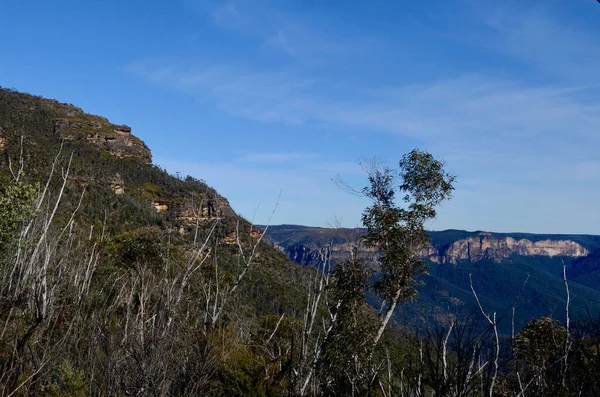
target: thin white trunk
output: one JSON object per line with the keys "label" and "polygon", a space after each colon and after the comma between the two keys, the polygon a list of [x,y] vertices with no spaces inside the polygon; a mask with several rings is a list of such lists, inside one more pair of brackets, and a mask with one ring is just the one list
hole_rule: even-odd
{"label": "thin white trunk", "polygon": [[392,298],[383,318],[382,318],[376,334],[373,341],[374,348],[378,343],[384,332],[393,314],[398,302],[401,291],[401,289],[398,289]]}
{"label": "thin white trunk", "polygon": [[498,363],[500,350],[498,330],[497,331],[496,313],[494,312],[492,317],[484,311],[476,292],[473,286],[471,273],[469,276],[470,283],[470,287],[475,298],[479,308],[482,314],[487,321],[493,329],[494,332],[495,342],[494,371],[492,377],[489,392],[489,396],[493,397],[493,392],[497,377],[499,365]]}
{"label": "thin white trunk", "polygon": [[451,323],[447,333],[444,339],[442,349],[442,353],[443,373],[444,381],[447,382],[448,380],[448,375],[447,354],[447,347],[450,336],[455,323],[454,319]]}
{"label": "thin white trunk", "polygon": [[570,318],[569,314],[570,298],[570,294],[566,272],[566,265],[564,261],[562,262],[563,268],[563,278],[565,286],[566,294],[566,329],[564,347],[564,357],[563,380],[563,384],[565,380],[568,367],[568,357],[570,349]]}

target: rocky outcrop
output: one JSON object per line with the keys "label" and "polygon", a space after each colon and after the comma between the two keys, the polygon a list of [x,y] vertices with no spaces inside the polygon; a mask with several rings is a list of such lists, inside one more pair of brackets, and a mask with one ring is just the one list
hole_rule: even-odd
{"label": "rocky outcrop", "polygon": [[151,203],[157,213],[168,213],[172,215],[180,222],[189,226],[195,226],[197,221],[203,222],[211,220],[218,219],[225,217],[233,217],[237,216],[231,207],[227,199],[215,193],[205,196],[197,206],[191,201],[182,202],[179,200],[174,201],[154,200]]}
{"label": "rocky outcrop", "polygon": [[123,195],[125,192],[125,183],[123,179],[119,173],[117,173],[114,177],[108,181],[108,183],[110,187],[116,195]]}
{"label": "rocky outcrop", "polygon": [[296,263],[304,265],[316,266],[320,263],[320,258],[318,250],[311,249],[301,244],[295,244],[288,247],[282,248],[283,250],[290,259]]}
{"label": "rocky outcrop", "polygon": [[333,265],[352,259],[352,251],[358,252],[360,259],[365,266],[371,269],[377,269],[377,261],[379,256],[376,250],[366,247],[358,241],[345,243],[335,242],[320,248],[315,247],[314,244],[304,245],[299,243],[288,245],[276,243],[271,239],[267,237],[267,241],[270,241],[273,246],[280,251],[285,253],[292,261],[304,265],[317,267],[322,265],[326,247],[330,248],[329,257]]}
{"label": "rocky outcrop", "polygon": [[153,206],[157,212],[166,212],[169,208],[168,204],[162,202],[156,201],[152,203]]}
{"label": "rocky outcrop", "polygon": [[[589,249],[563,235],[554,238],[550,235],[541,236],[517,234],[512,235],[483,232],[450,231],[431,232],[432,245],[416,254],[417,257],[439,264],[457,264],[463,261],[474,263],[484,260],[500,262],[511,257],[525,256],[560,257],[582,258],[590,254]],[[348,259],[353,248],[358,249],[358,256],[365,265],[373,269],[378,268],[379,252],[360,244],[361,237],[367,231],[356,229],[330,229],[314,228],[290,225],[272,226],[267,232],[267,239],[278,249],[284,252],[295,262],[307,265],[313,265],[318,262],[319,248],[331,245],[331,259],[335,263]]]}
{"label": "rocky outcrop", "polygon": [[[89,116],[85,117],[67,117],[54,120],[54,133],[59,135],[68,140],[84,140],[90,143],[98,149],[107,151],[119,158],[136,158],[142,160],[147,164],[151,164],[151,153],[143,141],[131,134],[131,128],[123,125],[116,125],[112,124],[105,119],[97,116]],[[69,113],[65,112],[64,115],[69,115],[80,116],[74,111]]]}
{"label": "rocky outcrop", "polygon": [[450,245],[445,252],[440,252],[427,255],[427,258],[438,263],[446,263],[455,264],[461,261],[477,262],[487,258],[498,262],[514,255],[519,256],[539,256],[554,257],[558,256],[573,257],[583,257],[589,254],[588,250],[576,242],[569,240],[553,240],[547,239],[534,242],[524,238],[518,240],[509,236],[496,236],[490,233],[480,233],[479,235],[457,240]]}

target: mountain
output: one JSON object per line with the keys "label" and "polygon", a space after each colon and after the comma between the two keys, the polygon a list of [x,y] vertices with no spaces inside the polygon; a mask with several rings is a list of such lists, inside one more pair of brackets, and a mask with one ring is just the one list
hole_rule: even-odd
{"label": "mountain", "polygon": [[[564,318],[566,298],[561,264],[566,263],[571,295],[571,313],[584,315],[589,311],[595,316],[600,310],[600,236],[586,235],[555,235],[520,233],[496,233],[476,231],[447,230],[429,232],[431,247],[419,256],[429,264],[429,274],[421,277],[426,286],[419,288],[418,300],[397,310],[397,319],[402,323],[417,323],[424,319],[425,323],[444,317],[446,313],[458,311],[469,311],[477,308],[469,283],[470,274],[477,293],[485,309],[501,316],[507,316],[512,313],[510,307],[517,298],[515,314],[515,324],[518,330],[531,319],[548,315],[560,319]],[[319,261],[319,250],[327,246],[331,246],[331,256],[334,263],[348,259],[352,248],[356,247],[360,259],[376,273],[378,253],[361,245],[361,236],[365,234],[365,229],[334,229],[289,225],[270,226],[266,234],[267,240],[297,263],[315,266]],[[505,318],[501,323],[501,330],[508,332],[511,326],[511,318]]]}
{"label": "mountain", "polygon": [[23,395],[85,395],[92,389],[96,395],[205,395],[254,395],[255,386],[246,379],[260,379],[265,370],[265,352],[256,342],[258,333],[273,332],[271,322],[283,315],[292,318],[305,308],[306,289],[315,272],[298,265],[263,241],[261,231],[236,214],[227,200],[205,182],[192,177],[178,178],[153,164],[151,151],[129,126],[116,124],[69,104],[0,87],[0,329],[0,395],[14,395],[18,389]]}
{"label": "mountain", "polygon": [[[76,207],[82,191],[85,190],[85,198],[78,213],[79,222],[89,224],[105,222],[107,234],[115,236],[144,227],[157,227],[166,232],[175,231],[182,244],[191,238],[197,226],[203,230],[212,225],[211,221],[219,220],[215,233],[231,244],[236,239],[236,230],[250,229],[251,225],[235,213],[227,200],[203,181],[191,177],[177,178],[151,163],[152,153],[141,139],[132,134],[132,128],[126,125],[116,125],[103,117],[86,113],[81,109],[73,105],[0,87],[0,183],[7,185],[11,179],[9,165],[16,169],[21,150],[23,154],[24,178],[33,183],[43,183],[48,177],[51,164],[61,152],[65,159],[72,155],[67,187],[59,212],[64,216]],[[252,287],[255,297],[260,295],[278,311],[285,309],[287,303],[298,302],[298,296],[287,297],[275,292],[281,290],[300,293],[294,280],[303,278],[307,273],[265,244],[261,244],[262,255],[270,261]]]}

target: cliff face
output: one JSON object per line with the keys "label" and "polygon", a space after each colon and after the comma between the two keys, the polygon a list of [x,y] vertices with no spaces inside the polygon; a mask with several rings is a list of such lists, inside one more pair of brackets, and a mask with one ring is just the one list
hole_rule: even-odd
{"label": "cliff face", "polygon": [[[129,222],[131,218],[142,219],[153,222],[157,219],[186,227],[194,227],[200,220],[203,224],[218,218],[238,218],[228,201],[203,181],[190,177],[183,179],[174,177],[158,167],[151,164],[152,157],[151,152],[142,140],[133,135],[130,126],[113,124],[107,118],[87,113],[73,105],[0,87],[0,172],[0,177],[8,168],[7,160],[18,161],[20,151],[24,150],[25,164],[28,176],[35,180],[45,180],[49,166],[63,147],[65,153],[73,155],[68,184],[74,192],[84,187],[94,195],[94,205],[89,207],[90,214],[96,210],[95,205],[114,208],[128,207],[123,214],[124,222]],[[104,217],[104,207],[100,210]]]}
{"label": "cliff face", "polygon": [[91,144],[100,150],[105,150],[119,158],[127,158],[131,157],[140,159],[147,164],[151,164],[151,153],[143,141],[131,134],[131,128],[123,125],[115,125],[100,117],[96,116],[89,116],[85,118],[78,117],[62,118],[54,120],[54,132],[67,140],[84,140]]}
{"label": "cliff face", "polygon": [[[559,235],[523,233],[491,233],[476,231],[446,230],[428,232],[432,244],[419,253],[419,257],[428,260],[428,274],[419,276],[424,286],[418,288],[418,297],[416,301],[403,306],[395,317],[401,324],[414,322],[419,317],[432,325],[434,320],[439,324],[458,312],[467,313],[472,310],[480,311],[469,287],[472,282],[483,305],[491,311],[501,313],[514,304],[515,297],[519,296],[519,307],[515,313],[515,328],[523,327],[530,319],[553,313],[560,315],[565,303],[563,272],[562,263],[566,264],[570,291],[578,290],[578,299],[571,302],[571,313],[600,310],[600,236],[571,234]],[[368,249],[359,243],[366,233],[366,229],[332,229],[293,225],[271,225],[264,235],[270,242],[296,262],[309,266],[321,266],[318,249],[331,245],[331,256],[333,265],[349,257],[350,248],[357,247],[359,260],[378,274],[380,252]],[[511,319],[499,322],[499,332],[510,334]]]}
{"label": "cliff face", "polygon": [[[152,158],[151,151],[142,140],[132,135],[130,126],[113,124],[104,117],[88,114],[78,107],[50,99],[40,98],[44,107],[51,109],[56,116],[53,121],[53,130],[54,134],[66,140],[86,142],[100,151],[108,152],[118,158],[133,158],[151,165]],[[183,203],[176,197],[171,199],[163,197],[152,198],[151,203],[157,212],[168,213],[187,224],[195,224],[198,214],[194,211],[200,211],[199,217],[203,220],[236,216],[229,203],[226,199],[213,191],[206,193],[199,208],[193,209],[191,203]],[[116,195],[122,195],[127,191],[126,182],[118,172],[115,176],[101,181],[104,185],[109,185]]]}
{"label": "cliff face", "polygon": [[228,200],[215,192],[211,192],[205,196],[200,204],[195,207],[192,202],[176,202],[161,200],[152,201],[152,204],[157,212],[166,212],[174,215],[179,220],[188,225],[194,225],[197,220],[203,221],[223,218],[224,217],[235,217],[236,215]]}
{"label": "cliff face", "polygon": [[67,140],[87,141],[99,150],[104,150],[120,158],[136,158],[148,164],[152,163],[151,152],[142,140],[131,134],[131,127],[124,125],[116,125],[111,123],[104,117],[88,114],[78,107],[42,97],[38,97],[44,107],[54,112],[56,116],[53,122],[54,133]]}
{"label": "cliff face", "polygon": [[574,257],[583,257],[589,254],[588,250],[576,242],[569,240],[553,240],[547,239],[535,242],[529,240],[524,238],[518,240],[509,236],[495,236],[490,233],[481,233],[478,235],[458,240],[453,243],[443,252],[432,250],[425,257],[437,263],[448,263],[455,264],[462,260],[470,261],[471,263],[480,261],[484,259],[491,259],[497,262],[514,255],[521,256],[540,256],[553,257],[557,256]]}
{"label": "cliff face", "polygon": [[304,265],[314,266],[318,266],[320,262],[319,254],[318,250],[312,249],[303,245],[299,244],[294,244],[294,245],[287,247],[276,246],[276,248],[286,253],[289,258],[296,263]]}
{"label": "cliff face", "polygon": [[[432,245],[418,254],[420,258],[429,260],[438,264],[456,264],[462,261],[475,263],[485,259],[500,262],[510,257],[517,256],[567,257],[576,258],[587,257],[590,253],[589,249],[565,236],[556,236],[516,235],[497,234],[486,232],[473,233],[460,231],[431,232]],[[317,249],[331,244],[333,262],[349,259],[351,247],[357,247],[363,262],[372,268],[377,269],[377,252],[360,245],[360,237],[365,231],[358,229],[323,229],[289,226],[272,226],[266,234],[278,249],[285,252],[295,262],[313,266],[318,259]]]}

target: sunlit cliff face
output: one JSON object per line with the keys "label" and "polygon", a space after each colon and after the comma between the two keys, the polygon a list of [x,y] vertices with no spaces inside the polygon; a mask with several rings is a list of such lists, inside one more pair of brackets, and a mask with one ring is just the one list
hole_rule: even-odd
{"label": "sunlit cliff face", "polygon": [[483,233],[479,235],[458,240],[451,244],[444,253],[436,253],[433,249],[429,251],[427,257],[431,260],[437,263],[448,263],[455,264],[459,261],[464,260],[475,262],[485,259],[491,259],[497,261],[507,258],[513,255],[528,256],[542,256],[553,257],[557,256],[576,257],[588,256],[589,251],[576,242],[569,240],[545,240],[534,242],[527,239],[523,239],[517,240],[511,237],[499,237]]}

